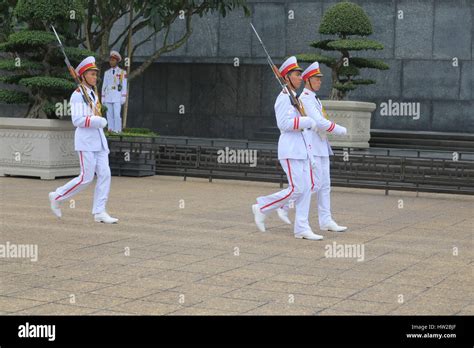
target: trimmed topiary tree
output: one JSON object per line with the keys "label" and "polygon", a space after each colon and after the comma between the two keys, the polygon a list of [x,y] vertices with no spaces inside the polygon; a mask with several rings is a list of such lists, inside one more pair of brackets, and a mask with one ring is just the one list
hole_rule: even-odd
{"label": "trimmed topiary tree", "polygon": [[[0,82],[20,86],[12,89],[0,89],[0,102],[13,104],[26,103],[30,105],[26,117],[35,118],[56,118],[67,113],[64,102],[76,87],[65,66],[62,54],[58,47],[56,38],[49,28],[51,24],[55,25],[58,31],[65,34],[61,38],[63,43],[76,45],[75,32],[79,29],[81,17],[84,11],[81,0],[18,0],[13,12],[19,24],[4,42],[0,42],[0,51],[1,55],[0,64]],[[73,47],[66,47],[66,52],[72,64],[77,64],[88,55],[94,55],[93,52]]]}
{"label": "trimmed topiary tree", "polygon": [[381,50],[385,47],[380,43],[363,37],[373,34],[372,25],[368,16],[359,5],[346,1],[337,4],[329,8],[323,16],[319,29],[319,33],[326,35],[335,35],[338,37],[333,39],[326,39],[312,43],[311,46],[317,49],[334,53],[338,52],[338,55],[324,55],[319,53],[313,54],[301,54],[296,56],[300,61],[309,62],[317,61],[327,66],[331,69],[332,84],[330,99],[335,100],[342,100],[348,92],[355,89],[360,85],[367,85],[374,84],[375,80],[357,78],[360,74],[360,69],[365,68],[369,68],[383,70],[389,69],[389,66],[381,60],[356,57],[352,57],[350,51],[375,50]]}

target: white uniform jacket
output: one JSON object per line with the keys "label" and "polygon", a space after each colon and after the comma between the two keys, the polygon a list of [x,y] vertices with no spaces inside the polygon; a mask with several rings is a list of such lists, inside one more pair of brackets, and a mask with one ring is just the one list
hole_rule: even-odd
{"label": "white uniform jacket", "polygon": [[[109,69],[105,72],[102,87],[102,103],[121,103],[127,94],[127,71],[117,66]],[[121,89],[119,92],[119,85],[121,85]]]}
{"label": "white uniform jacket", "polygon": [[[108,144],[102,128],[101,127],[102,121],[100,116],[95,116],[89,105],[85,103],[79,88],[78,87],[73,93],[70,99],[72,121],[75,127],[77,127],[75,133],[75,151],[105,151],[109,152]],[[87,87],[85,88],[91,99],[97,103],[98,102],[98,98],[92,90]]]}
{"label": "white uniform jacket", "polygon": [[292,106],[288,94],[282,91],[277,98],[274,106],[276,115],[277,125],[281,133],[278,144],[278,160],[291,159],[308,159],[308,151],[306,147],[302,132],[303,129],[311,127],[311,120],[307,117],[301,117],[296,108]]}
{"label": "white uniform jacket", "polygon": [[326,157],[334,154],[327,138],[326,132],[338,135],[346,134],[346,128],[338,125],[325,118],[323,115],[322,106],[321,102],[314,92],[305,88],[299,98],[303,105],[307,115],[313,119],[316,123],[318,131],[313,131],[311,139],[313,155],[318,156],[322,156]]}

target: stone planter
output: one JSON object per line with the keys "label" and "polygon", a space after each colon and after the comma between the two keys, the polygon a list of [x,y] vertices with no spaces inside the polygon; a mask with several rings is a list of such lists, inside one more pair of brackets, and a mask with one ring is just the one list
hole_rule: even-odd
{"label": "stone planter", "polygon": [[77,154],[74,150],[74,129],[71,120],[32,119],[24,118],[6,118],[0,117],[0,176],[13,175],[37,177],[44,179],[53,179],[64,176],[76,176],[81,172]]}
{"label": "stone planter", "polygon": [[326,110],[330,120],[347,128],[348,134],[344,136],[337,136],[328,134],[328,139],[333,147],[360,148],[369,148],[371,115],[376,107],[375,103],[351,101],[342,101],[324,100],[322,103]]}

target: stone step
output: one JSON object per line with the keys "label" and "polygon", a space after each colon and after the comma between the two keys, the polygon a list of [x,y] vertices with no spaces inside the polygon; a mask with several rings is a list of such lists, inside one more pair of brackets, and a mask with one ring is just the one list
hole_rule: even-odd
{"label": "stone step", "polygon": [[457,133],[427,132],[405,131],[381,130],[373,129],[371,132],[371,139],[369,143],[371,147],[409,148],[424,149],[451,151],[459,151],[474,152],[474,135],[469,134]]}
{"label": "stone step", "polygon": [[[457,151],[474,152],[474,135],[462,133],[425,132],[387,130],[373,129],[371,132],[371,138],[369,142],[371,147],[395,148],[408,149],[451,151]],[[263,127],[256,132],[255,131],[253,140],[260,141],[277,141],[281,131],[276,127]]]}

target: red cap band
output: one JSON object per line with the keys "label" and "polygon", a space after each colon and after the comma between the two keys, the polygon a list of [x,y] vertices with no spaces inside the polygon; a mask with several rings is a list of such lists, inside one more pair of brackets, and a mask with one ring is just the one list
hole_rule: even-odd
{"label": "red cap band", "polygon": [[97,69],[96,65],[94,64],[96,63],[91,63],[84,65],[79,71],[79,75],[81,75],[86,71],[92,69]]}
{"label": "red cap band", "polygon": [[296,68],[300,68],[299,67],[297,63],[295,63],[288,65],[281,73],[282,77],[283,77],[290,71]]}
{"label": "red cap band", "polygon": [[315,75],[317,74],[321,74],[321,72],[319,68],[317,69],[315,69],[310,71],[304,75],[303,76],[303,80],[305,80],[305,81],[310,78],[310,77]]}

